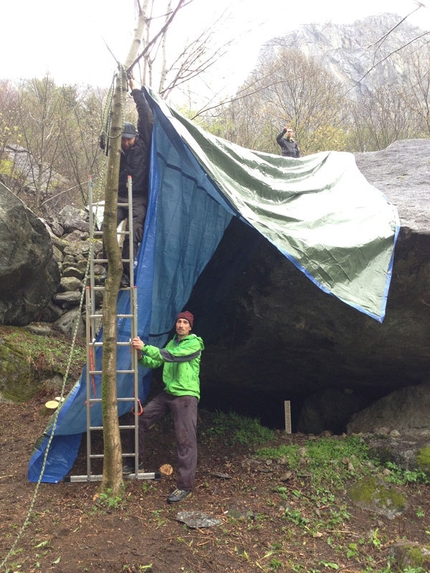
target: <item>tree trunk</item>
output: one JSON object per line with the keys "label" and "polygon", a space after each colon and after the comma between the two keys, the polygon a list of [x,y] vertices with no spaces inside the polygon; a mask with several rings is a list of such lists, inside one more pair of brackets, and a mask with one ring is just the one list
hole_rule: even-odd
{"label": "tree trunk", "polygon": [[139,15],[134,37],[124,68],[120,69],[118,73],[113,101],[111,119],[111,143],[108,164],[103,227],[104,231],[104,240],[109,270],[105,285],[103,304],[103,347],[102,370],[102,409],[104,433],[104,458],[103,475],[100,491],[114,498],[121,494],[123,485],[122,470],[122,452],[118,417],[116,375],[117,371],[117,316],[116,311],[118,294],[122,270],[122,261],[117,239],[116,223],[117,219],[118,186],[121,146],[121,136],[123,124],[123,112],[127,90],[127,78],[126,69],[134,60],[141,44],[146,22],[145,13],[143,9]]}
{"label": "tree trunk", "polygon": [[122,453],[118,418],[116,376],[117,364],[117,319],[116,312],[117,300],[122,270],[121,255],[117,239],[117,231],[116,227],[117,213],[119,169],[121,148],[122,116],[121,110],[124,97],[122,91],[123,77],[118,77],[113,102],[111,124],[111,143],[109,155],[105,196],[105,204],[103,226],[103,236],[108,262],[108,274],[105,285],[103,304],[103,345],[102,368],[102,404],[104,444],[104,456],[103,477],[100,490],[115,497],[122,491]]}

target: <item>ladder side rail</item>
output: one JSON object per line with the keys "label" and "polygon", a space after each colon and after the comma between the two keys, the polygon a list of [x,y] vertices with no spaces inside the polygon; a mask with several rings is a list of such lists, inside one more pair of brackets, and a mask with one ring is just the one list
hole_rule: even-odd
{"label": "ladder side rail", "polygon": [[127,186],[128,188],[128,221],[129,243],[129,257],[128,261],[129,267],[129,271],[130,285],[134,286],[134,244],[133,213],[132,178],[131,176],[128,176]]}
{"label": "ladder side rail", "polygon": [[[91,398],[91,376],[95,375],[90,373],[94,368],[94,349],[91,345],[93,338],[92,320],[91,317],[95,312],[92,293],[94,285],[94,242],[90,251],[91,255],[89,263],[89,275],[90,283],[86,288],[86,336],[87,358],[87,385],[86,389],[87,393],[86,409],[87,433],[86,431],[87,454],[87,475],[89,480],[91,473],[91,409],[92,405]],[[93,209],[94,198],[93,197],[93,191],[92,178],[89,178],[89,224],[90,234],[94,233],[95,227],[95,221]]]}
{"label": "ladder side rail", "polygon": [[[91,377],[97,374],[101,374],[101,371],[95,369],[95,361],[94,352],[97,347],[103,347],[103,341],[96,343],[96,319],[102,315],[96,314],[96,306],[94,270],[94,262],[100,263],[104,261],[96,259],[93,248],[90,261],[89,284],[86,288],[86,349],[87,357],[86,380],[87,459],[87,476],[79,476],[79,481],[90,481],[100,479],[100,476],[92,476],[91,459],[104,459],[104,454],[92,454],[91,431],[103,429],[103,426],[92,426],[91,415],[91,406],[102,400],[95,396],[91,398]],[[131,341],[138,334],[137,323],[137,292],[134,286],[134,259],[133,226],[132,178],[128,177],[128,230],[120,233],[129,236],[129,259],[123,259],[123,263],[129,263],[130,289],[130,314],[118,315],[131,321],[130,327],[131,339],[128,343],[117,343],[121,346],[127,345],[131,346]],[[135,474],[130,474],[139,479],[154,479],[154,474],[143,474],[138,472],[139,458],[138,443],[139,415],[138,361],[136,352],[132,352],[132,360],[131,369],[125,370],[117,370],[117,374],[133,374],[133,383],[134,395],[130,397],[119,398],[118,401],[129,401],[134,403],[134,425],[123,426],[130,430],[134,430],[135,451],[133,455],[135,460]],[[89,220],[90,228],[93,232],[93,240],[96,235],[95,228],[95,219],[93,211],[93,195],[92,180],[90,180],[89,191]]]}
{"label": "ladder side rail", "polygon": [[[134,260],[135,256],[134,249],[133,203],[133,184],[132,177],[128,176],[127,184],[128,192],[128,221],[129,243],[129,261],[123,260],[123,263],[128,262],[129,268],[130,290],[130,317],[131,322],[130,327],[131,337],[130,344],[131,350],[131,340],[137,336],[137,302],[136,289],[134,285]],[[134,452],[135,474],[138,475],[139,457],[139,406],[138,383],[138,365],[136,352],[132,351],[132,360],[131,369],[133,373],[134,405]]]}
{"label": "ladder side rail", "polygon": [[[93,190],[92,177],[89,180],[89,191],[88,195],[89,207],[89,227],[91,236],[93,241],[93,246],[92,244],[93,249],[94,249],[94,242],[95,220],[93,210]],[[90,284],[93,289],[94,285],[94,250],[92,249],[92,255],[89,262],[89,272]],[[93,292],[93,290],[90,291]]]}
{"label": "ladder side rail", "polygon": [[91,433],[90,429],[91,425],[91,376],[91,342],[91,332],[89,315],[90,313],[90,287],[86,287],[86,345],[87,357],[86,380],[86,424],[87,462],[87,471],[88,477],[91,473]]}
{"label": "ladder side rail", "polygon": [[[130,313],[128,317],[130,320],[130,327],[131,339],[129,342],[130,348],[132,339],[137,335],[137,302],[136,289],[134,285],[134,260],[135,256],[134,249],[133,205],[133,195],[132,178],[130,175],[127,180],[128,200],[128,227],[129,255],[129,259],[123,259],[123,263],[128,264],[130,284]],[[139,441],[138,437],[139,429],[139,405],[138,382],[138,363],[136,353],[132,351],[132,357],[131,372],[133,375],[134,405],[134,442],[135,446],[133,455],[135,463],[135,472],[137,477],[138,472],[139,458]]]}
{"label": "ladder side rail", "polygon": [[[133,379],[134,395],[134,423],[135,463],[135,473],[137,476],[139,469],[139,420],[140,412],[138,368],[137,352],[132,349],[132,368],[134,371]],[[132,339],[137,336],[138,329],[137,328],[137,289],[135,287],[131,289],[131,304],[133,304],[133,316],[131,327],[131,333]]]}

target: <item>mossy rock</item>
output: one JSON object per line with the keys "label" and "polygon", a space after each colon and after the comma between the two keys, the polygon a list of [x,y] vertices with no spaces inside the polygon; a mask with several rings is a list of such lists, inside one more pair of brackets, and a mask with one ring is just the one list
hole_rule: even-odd
{"label": "mossy rock", "polygon": [[398,491],[394,486],[374,477],[368,476],[348,489],[348,494],[351,500],[357,505],[368,510],[387,517],[387,518],[392,519],[402,514],[407,508],[407,501],[404,495]]}
{"label": "mossy rock", "polygon": [[[64,336],[57,333],[55,336],[41,335],[42,330],[37,328],[38,334],[31,332],[30,328],[0,326],[0,399],[5,399],[20,403],[28,401],[40,391],[45,388],[47,383],[54,377],[59,376],[63,379],[70,357],[70,341]],[[74,352],[69,377],[72,382],[81,373],[85,358],[85,348],[76,346]]]}
{"label": "mossy rock", "polygon": [[408,569],[416,571],[430,571],[430,546],[422,546],[414,542],[405,541],[394,544],[390,551],[392,559],[394,559],[394,564],[395,570],[402,572]]}
{"label": "mossy rock", "polygon": [[24,354],[13,350],[4,345],[0,344],[0,394],[5,398],[17,402],[23,402],[33,397],[37,391],[38,385],[35,379],[34,372]]}
{"label": "mossy rock", "polygon": [[416,458],[417,462],[417,467],[421,470],[428,476],[430,476],[430,445],[427,445],[418,450]]}

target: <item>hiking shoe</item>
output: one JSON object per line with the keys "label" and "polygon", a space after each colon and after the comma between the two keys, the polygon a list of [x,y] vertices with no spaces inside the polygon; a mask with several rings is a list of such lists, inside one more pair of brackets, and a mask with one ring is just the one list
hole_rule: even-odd
{"label": "hiking shoe", "polygon": [[[122,471],[125,474],[135,473],[135,464],[133,463],[127,463],[123,466]],[[138,470],[143,472],[144,466],[143,462],[140,462],[138,466]]]}
{"label": "hiking shoe", "polygon": [[192,494],[191,490],[189,490],[175,489],[167,498],[167,502],[170,503],[176,503],[181,501]]}

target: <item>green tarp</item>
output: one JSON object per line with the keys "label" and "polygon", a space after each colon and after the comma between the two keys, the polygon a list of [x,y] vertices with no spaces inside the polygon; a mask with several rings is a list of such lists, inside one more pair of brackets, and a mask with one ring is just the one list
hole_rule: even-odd
{"label": "green tarp", "polygon": [[383,194],[369,183],[357,168],[353,154],[342,152],[323,152],[298,159],[294,159],[246,149],[208,133],[170,108],[157,96],[150,94],[163,117],[172,140],[179,136],[202,168],[202,178],[207,177],[219,192],[214,198],[225,205],[259,231],[315,283],[322,289],[350,305],[380,321],[384,318],[392,267],[394,247],[399,228],[398,212],[387,200]]}

